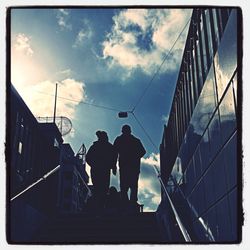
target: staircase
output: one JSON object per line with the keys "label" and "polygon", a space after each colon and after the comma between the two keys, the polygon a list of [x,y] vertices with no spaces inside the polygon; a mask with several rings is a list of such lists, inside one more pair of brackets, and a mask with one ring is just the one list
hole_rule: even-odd
{"label": "staircase", "polygon": [[160,233],[156,221],[155,212],[145,212],[132,215],[126,215],[104,216],[97,217],[92,215],[83,214],[67,215],[61,215],[51,220],[38,231],[37,232],[32,242],[37,243],[59,243],[64,244],[75,243],[82,244],[95,243],[100,244],[117,243],[121,244],[132,243],[161,243]]}

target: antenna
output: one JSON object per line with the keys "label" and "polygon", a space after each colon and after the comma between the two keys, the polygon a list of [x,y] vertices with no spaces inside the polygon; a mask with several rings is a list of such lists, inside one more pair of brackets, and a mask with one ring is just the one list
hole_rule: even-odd
{"label": "antenna", "polygon": [[71,132],[72,127],[72,123],[70,119],[66,117],[62,116],[57,116],[59,117],[36,117],[37,121],[41,123],[55,123],[59,130],[63,137],[64,136]]}
{"label": "antenna", "polygon": [[53,123],[55,123],[56,114],[56,110],[57,98],[57,89],[58,83],[56,82],[55,96],[54,110]]}

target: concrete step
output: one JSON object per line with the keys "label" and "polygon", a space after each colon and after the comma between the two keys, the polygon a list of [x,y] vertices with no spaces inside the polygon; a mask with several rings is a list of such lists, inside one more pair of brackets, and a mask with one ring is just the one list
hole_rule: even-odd
{"label": "concrete step", "polygon": [[34,242],[41,243],[78,243],[82,244],[93,243],[158,243],[161,241],[160,237],[160,233],[157,226],[155,215],[154,213],[143,213],[141,214],[128,216],[105,216],[97,218],[93,216],[79,215],[65,215],[59,216],[50,221],[50,223],[46,225],[37,232]]}

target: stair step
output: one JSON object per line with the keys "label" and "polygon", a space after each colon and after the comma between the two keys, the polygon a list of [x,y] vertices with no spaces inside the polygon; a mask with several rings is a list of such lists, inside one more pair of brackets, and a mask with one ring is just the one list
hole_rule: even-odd
{"label": "stair step", "polygon": [[126,216],[105,216],[98,218],[93,216],[81,215],[62,215],[55,218],[48,224],[39,230],[33,242],[44,243],[80,243],[84,244],[91,243],[160,243],[160,233],[157,227],[155,213],[142,213],[142,214]]}

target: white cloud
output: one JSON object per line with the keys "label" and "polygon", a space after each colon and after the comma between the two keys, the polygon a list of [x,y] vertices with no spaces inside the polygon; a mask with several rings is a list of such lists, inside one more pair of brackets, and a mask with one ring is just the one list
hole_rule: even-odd
{"label": "white cloud", "polygon": [[160,184],[155,171],[154,166],[156,166],[159,168],[160,164],[159,161],[160,157],[159,154],[152,153],[149,157],[141,159],[141,172],[138,184],[139,189],[139,203],[141,203],[145,205],[144,210],[147,211],[154,211],[156,210],[161,199],[160,190]]}
{"label": "white cloud", "polygon": [[[190,16],[190,10],[174,9],[129,9],[122,11],[113,18],[114,23],[112,27],[111,32],[107,34],[106,39],[103,43],[103,58],[108,60],[109,67],[119,66],[129,71],[139,68],[148,74],[154,73],[173,44]],[[186,33],[185,33],[176,45],[170,57],[165,64],[165,66],[162,71],[163,72],[176,69],[180,60],[181,54],[184,44]]]}
{"label": "white cloud", "polygon": [[89,24],[89,21],[85,19],[83,22],[84,23],[84,27],[80,29],[78,33],[77,34],[75,41],[73,45],[73,48],[81,47],[84,43],[86,41],[92,37],[93,33]]}
{"label": "white cloud", "polygon": [[58,9],[56,14],[57,22],[60,27],[61,30],[70,30],[72,29],[72,25],[69,22],[70,14],[68,10],[62,9]]}
{"label": "white cloud", "polygon": [[169,115],[162,115],[162,122],[163,120],[165,124],[167,124],[169,119]]}
{"label": "white cloud", "polygon": [[[53,116],[54,100],[55,86],[56,82],[53,82],[49,80],[45,81],[41,82],[31,85],[23,85],[21,89],[22,90],[18,89],[23,98],[28,106],[31,110],[34,116],[49,117]],[[65,116],[69,118],[74,118],[75,114],[76,108],[79,103],[87,98],[84,88],[85,84],[74,79],[67,78],[61,81],[58,85],[58,97],[67,98],[63,99],[57,98],[57,105],[56,116]],[[73,102],[67,99],[71,99],[76,100]]]}
{"label": "white cloud", "polygon": [[18,52],[22,52],[27,55],[30,56],[32,56],[34,52],[31,46],[30,39],[31,41],[31,38],[22,33],[20,33],[15,37],[14,42],[14,50]]}
{"label": "white cloud", "polygon": [[157,154],[153,153],[152,152],[148,158],[143,158],[142,157],[141,162],[147,165],[153,166],[154,165],[158,167],[160,166],[160,157],[159,153]]}
{"label": "white cloud", "polygon": [[37,60],[35,51],[33,48],[32,39],[25,34],[20,33],[12,37],[11,46],[11,81],[15,86],[24,84],[26,85],[45,80],[47,78],[47,74],[45,70],[44,71],[44,66],[40,64]]}

